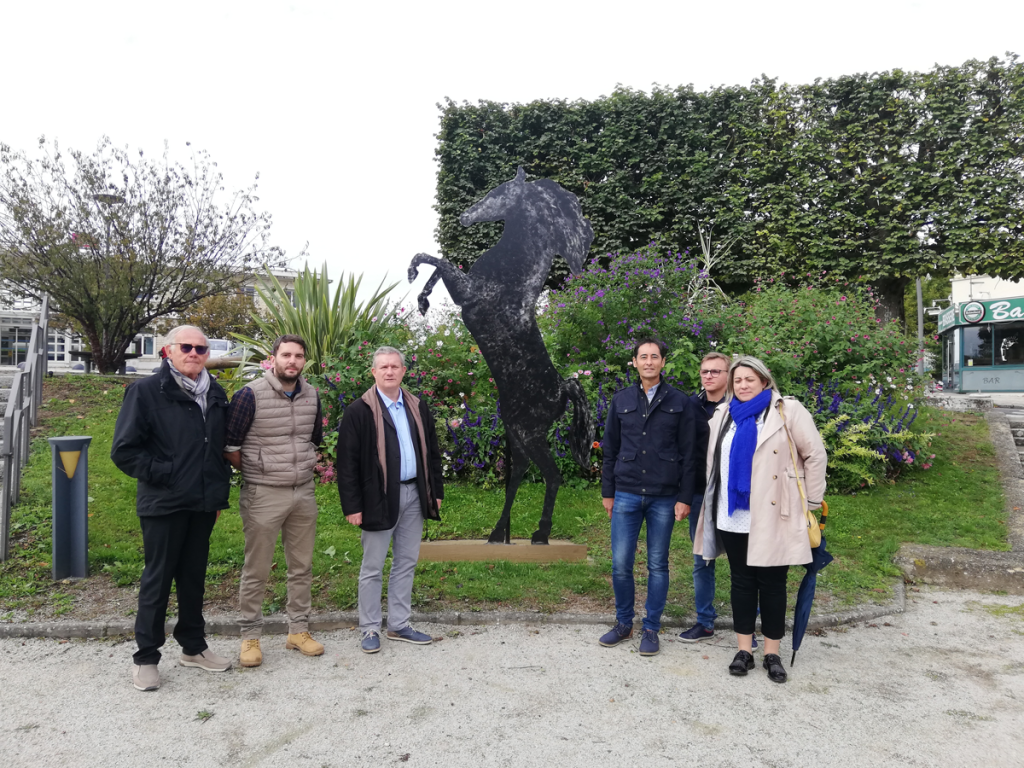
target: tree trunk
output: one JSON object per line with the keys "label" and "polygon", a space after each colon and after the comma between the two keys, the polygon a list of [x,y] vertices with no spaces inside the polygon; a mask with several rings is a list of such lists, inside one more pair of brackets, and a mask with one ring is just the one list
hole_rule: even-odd
{"label": "tree trunk", "polygon": [[96,331],[91,329],[85,334],[89,340],[92,353],[91,361],[99,373],[106,374],[116,373],[125,363],[124,354],[128,345],[123,345],[118,349],[118,345],[112,340],[102,340]]}
{"label": "tree trunk", "polygon": [[912,279],[905,277],[882,278],[872,282],[871,286],[877,299],[876,316],[884,322],[898,320],[903,328],[906,329],[906,320],[904,308],[904,297],[906,289]]}

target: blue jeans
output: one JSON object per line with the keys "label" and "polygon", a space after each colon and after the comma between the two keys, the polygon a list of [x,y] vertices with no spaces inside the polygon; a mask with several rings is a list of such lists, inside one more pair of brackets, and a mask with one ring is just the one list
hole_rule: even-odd
{"label": "blue jeans", "polygon": [[[699,623],[708,629],[713,630],[715,620],[717,616],[713,603],[715,592],[715,561],[706,562],[702,555],[693,555],[693,575],[695,606]],[[696,530],[700,509],[703,503],[703,495],[694,497],[689,518],[689,528],[691,543],[695,538]],[[705,526],[711,521],[706,517]]]}
{"label": "blue jeans", "polygon": [[665,606],[669,584],[668,555],[674,521],[675,496],[650,496],[616,492],[611,520],[612,578],[618,624],[631,626],[634,618],[635,588],[633,571],[636,549],[642,524],[646,521],[648,582],[646,605],[646,616],[643,621],[643,629],[659,632],[661,617]]}

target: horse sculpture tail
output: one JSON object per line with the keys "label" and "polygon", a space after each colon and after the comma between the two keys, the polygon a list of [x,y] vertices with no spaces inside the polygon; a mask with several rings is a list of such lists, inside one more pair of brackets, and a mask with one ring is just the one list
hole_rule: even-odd
{"label": "horse sculpture tail", "polygon": [[594,432],[594,426],[592,414],[586,395],[580,382],[575,379],[566,379],[565,388],[573,405],[573,413],[570,438],[570,449],[573,457],[582,468],[589,469],[590,465],[590,457]]}

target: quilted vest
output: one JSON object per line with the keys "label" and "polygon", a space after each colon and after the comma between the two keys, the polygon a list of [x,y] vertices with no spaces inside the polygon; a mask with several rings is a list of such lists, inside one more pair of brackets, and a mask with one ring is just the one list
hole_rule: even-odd
{"label": "quilted vest", "polygon": [[317,459],[315,446],[311,442],[318,406],[318,393],[300,376],[299,391],[292,399],[285,394],[279,381],[270,371],[266,371],[263,378],[245,385],[254,391],[256,406],[255,417],[241,448],[242,471],[245,481],[252,484],[290,487],[304,484],[312,480]]}

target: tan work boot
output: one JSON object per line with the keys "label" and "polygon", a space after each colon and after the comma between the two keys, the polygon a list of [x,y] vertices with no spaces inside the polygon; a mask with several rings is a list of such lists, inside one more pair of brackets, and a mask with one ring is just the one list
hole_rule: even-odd
{"label": "tan work boot", "polygon": [[260,647],[260,638],[251,638],[242,640],[241,644],[240,661],[242,667],[259,667],[262,663],[262,653]]}
{"label": "tan work boot", "polygon": [[318,656],[324,654],[324,646],[313,639],[308,631],[296,634],[289,634],[287,638],[286,649],[296,649],[306,656]]}
{"label": "tan work boot", "polygon": [[158,689],[160,685],[160,680],[158,666],[154,664],[148,664],[144,665],[133,665],[132,672],[133,685],[137,690],[144,691],[150,691]]}

